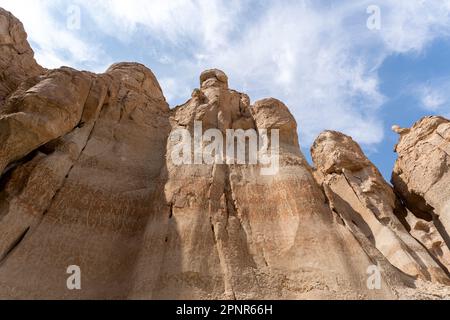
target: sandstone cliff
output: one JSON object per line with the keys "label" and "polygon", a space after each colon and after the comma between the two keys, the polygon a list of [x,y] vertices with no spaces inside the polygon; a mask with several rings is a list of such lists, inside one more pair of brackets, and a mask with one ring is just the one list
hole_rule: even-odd
{"label": "sandstone cliff", "polygon": [[[0,11],[0,298],[149,299],[385,299],[448,297],[450,255],[448,243],[450,196],[448,192],[450,127],[448,120],[441,118],[424,119],[409,130],[400,130],[399,157],[393,176],[394,188],[386,182],[351,138],[336,132],[326,132],[320,135],[312,149],[315,169],[309,165],[300,151],[296,123],[287,106],[275,99],[265,99],[252,104],[248,96],[229,88],[227,76],[220,70],[207,70],[201,74],[199,86],[185,104],[170,109],[153,72],[138,63],[117,63],[101,75],[65,67],[48,71],[36,64],[21,23],[5,10]],[[172,134],[182,129],[193,135],[198,124],[205,130],[214,129],[217,135],[225,136],[228,130],[279,130],[279,148],[271,151],[279,162],[279,168],[272,175],[262,175],[263,164],[210,163],[175,164],[170,157],[177,150]],[[67,266],[78,265],[82,272],[82,290],[69,290],[66,284]],[[381,274],[379,286],[371,287],[367,281],[374,266]]]}

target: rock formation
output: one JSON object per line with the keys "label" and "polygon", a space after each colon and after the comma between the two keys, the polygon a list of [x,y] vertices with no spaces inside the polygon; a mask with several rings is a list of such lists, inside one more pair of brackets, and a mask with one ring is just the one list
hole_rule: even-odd
{"label": "rock formation", "polygon": [[349,137],[341,133],[330,131],[326,131],[319,136],[312,147],[312,157],[317,169],[316,175],[319,179],[330,202],[331,208],[339,214],[351,229],[356,229],[366,237],[389,261],[392,265],[409,275],[427,280],[450,284],[449,278],[445,272],[436,262],[431,255],[408,231],[396,216],[396,211],[399,204],[393,189],[383,178],[374,165],[367,159],[358,145]]}
{"label": "rock formation", "polygon": [[450,270],[449,258],[450,238],[450,154],[450,121],[441,117],[426,117],[417,122],[411,129],[400,133],[400,140],[395,149],[399,156],[393,171],[392,182],[399,197],[406,207],[401,215],[404,222],[429,250]]}
{"label": "rock formation", "polygon": [[[449,196],[445,184],[448,180],[449,123],[443,118],[425,119],[410,130],[400,130],[399,159],[394,172],[394,189],[387,183],[351,138],[336,132],[323,132],[312,147],[315,170],[308,164],[300,150],[295,120],[283,102],[270,98],[251,103],[247,95],[230,89],[225,72],[214,69],[201,73],[199,85],[186,104],[170,109],[156,78],[145,66],[135,63],[117,63],[100,75],[65,67],[48,71],[36,63],[22,26],[10,13],[0,10],[0,208],[0,298],[89,299],[396,299],[448,297],[450,293],[448,232]],[[226,154],[222,162],[197,162],[198,153],[195,143],[205,148],[211,140],[194,138],[198,126],[219,138],[227,138],[231,129],[251,137],[268,133],[271,157],[277,160],[278,168],[269,175],[260,174],[268,167],[265,163],[241,164],[238,154]],[[172,160],[179,150],[175,134],[186,131],[195,140],[186,157],[195,162],[178,164]],[[67,268],[74,265],[81,268],[81,290],[69,290]],[[247,143],[246,159],[263,152]],[[279,138],[278,148],[273,148],[275,136]]]}
{"label": "rock formation", "polygon": [[38,65],[34,59],[34,54],[27,40],[27,35],[21,22],[10,13],[1,8],[0,9],[0,96],[0,108],[6,97],[18,88],[18,86],[28,79],[39,75],[44,72],[43,68]]}

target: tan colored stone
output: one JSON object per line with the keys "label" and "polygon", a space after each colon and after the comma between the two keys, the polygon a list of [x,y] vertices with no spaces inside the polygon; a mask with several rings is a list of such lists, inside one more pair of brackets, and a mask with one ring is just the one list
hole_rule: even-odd
{"label": "tan colored stone", "polygon": [[412,236],[418,240],[441,264],[443,269],[447,271],[450,270],[450,250],[446,242],[432,221],[428,221],[417,217],[406,208],[402,208],[396,212],[405,226]]}
{"label": "tan colored stone", "polygon": [[408,232],[400,222],[394,213],[397,204],[397,200],[393,190],[385,181],[373,164],[367,159],[359,146],[349,136],[333,131],[326,131],[319,136],[312,147],[312,156],[319,175],[322,175],[321,183],[324,187],[332,208],[337,211],[352,229],[354,224],[380,252],[396,267],[409,275],[427,280],[450,284],[450,279],[427,251]]}
{"label": "tan colored stone", "polygon": [[[144,242],[142,236],[147,226],[146,221],[154,216],[153,212],[162,213],[161,203],[154,200],[164,184],[158,179],[164,164],[165,145],[168,133],[169,109],[153,73],[142,65],[125,63],[112,66],[105,75],[84,74],[68,69],[57,70],[37,84],[36,88],[18,96],[19,107],[29,106],[27,110],[37,111],[48,120],[42,127],[23,125],[39,139],[38,143],[24,135],[17,137],[30,151],[31,160],[15,164],[3,178],[5,186],[1,193],[0,220],[0,258],[2,262],[0,270],[0,296],[12,298],[126,298],[133,283],[133,273]],[[65,284],[67,266],[76,264],[82,268],[84,285],[82,293],[68,290]],[[41,134],[47,127],[52,128],[54,135]]]}
{"label": "tan colored stone", "polygon": [[[212,69],[201,73],[199,86],[185,104],[170,110],[154,73],[139,63],[115,63],[102,75],[65,68],[47,71],[37,65],[22,26],[10,13],[0,9],[1,74],[0,79],[0,298],[36,299],[424,299],[450,297],[444,270],[448,262],[448,252],[441,228],[409,213],[396,198],[391,188],[350,138],[334,133],[321,135],[313,150],[313,156],[319,169],[313,172],[300,150],[296,122],[286,105],[275,99],[263,99],[251,105],[248,95],[229,89],[228,78],[223,71]],[[268,176],[261,175],[263,164],[174,164],[171,155],[177,145],[170,134],[185,128],[192,134],[196,120],[205,130],[212,129],[224,137],[229,129],[265,131],[279,130],[280,145],[274,154],[279,157],[279,170]],[[68,290],[66,283],[70,264],[80,266],[82,274],[82,290]],[[382,287],[374,291],[367,286],[368,269],[379,266]],[[433,136],[429,143],[446,149],[445,142]],[[408,130],[396,129],[408,141]],[[261,152],[248,148],[247,155]],[[446,128],[439,131],[446,137]]]}
{"label": "tan colored stone", "polygon": [[43,73],[44,69],[38,65],[34,59],[34,53],[27,41],[27,35],[21,22],[10,13],[0,7],[0,110],[7,96],[13,92],[26,78],[37,76]]}
{"label": "tan colored stone", "polygon": [[449,239],[450,227],[450,191],[448,187],[450,183],[450,121],[441,117],[426,117],[417,122],[407,134],[402,134],[396,148],[398,159],[395,165],[392,180],[396,190],[402,197],[408,207],[416,216],[433,220],[439,231],[445,239]]}
{"label": "tan colored stone", "polygon": [[50,141],[70,132],[80,123],[84,106],[90,90],[93,79],[92,75],[67,68],[63,68],[49,72],[45,75],[40,77],[34,85],[26,90],[20,91],[21,95],[16,94],[8,99],[0,112],[0,143],[2,147],[0,151],[0,173],[4,170],[7,165],[22,158],[37,148]]}
{"label": "tan colored stone", "polygon": [[[366,270],[372,263],[350,232],[335,222],[322,194],[312,177],[312,173],[299,148],[296,122],[285,105],[276,99],[260,100],[250,107],[247,96],[229,89],[222,85],[203,86],[200,90],[195,90],[192,99],[172,112],[172,130],[183,128],[193,129],[194,121],[201,121],[206,129],[214,125],[220,129],[236,128],[247,129],[234,125],[244,119],[251,119],[255,129],[280,129],[280,144],[281,169],[275,176],[267,177],[261,176],[259,165],[188,165],[176,166],[170,162],[170,156],[166,164],[168,175],[165,191],[166,198],[171,207],[170,220],[168,227],[166,254],[160,268],[161,272],[155,281],[159,289],[152,298],[225,298],[250,299],[273,298],[277,299],[326,298],[356,299],[361,298],[394,298],[395,293],[391,286],[395,280],[391,274],[383,277],[383,289],[379,291],[368,291],[365,281]],[[201,82],[208,81],[209,77],[223,72],[217,71],[201,75]],[[169,141],[166,154],[171,155],[173,144]],[[136,297],[146,297],[144,288]],[[179,288],[176,293],[171,289],[178,284]],[[145,254],[147,263],[151,254]]]}
{"label": "tan colored stone", "polygon": [[450,121],[442,117],[425,117],[419,121],[411,128],[401,133],[396,149],[398,156],[393,173],[392,182],[397,193],[402,199],[408,209],[403,215],[406,225],[411,229],[411,233],[425,245],[447,269],[449,269],[450,223],[450,192],[448,186],[450,182]]}

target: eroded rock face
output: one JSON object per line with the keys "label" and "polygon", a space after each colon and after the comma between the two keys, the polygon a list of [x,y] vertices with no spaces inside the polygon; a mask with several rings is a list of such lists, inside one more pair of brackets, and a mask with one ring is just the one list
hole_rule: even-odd
{"label": "eroded rock face", "polygon": [[[441,117],[426,117],[417,122],[412,128],[398,131],[400,138],[395,150],[399,154],[393,173],[392,182],[397,193],[403,200],[409,212],[403,215],[412,229],[419,233],[417,237],[425,237],[423,241],[431,251],[435,251],[441,262],[449,268],[448,261],[448,255],[450,224],[450,175],[450,121]],[[416,219],[421,222],[417,225]]]}
{"label": "eroded rock face", "polygon": [[437,217],[448,235],[450,231],[450,190],[448,186],[450,182],[450,175],[449,171],[450,163],[450,121],[441,117],[428,117],[420,120],[409,130],[405,133],[401,134],[399,142],[396,147],[396,151],[399,156],[394,169],[392,181],[397,191],[403,198],[411,211],[418,215],[429,218]]}
{"label": "eroded rock face", "polygon": [[398,219],[395,213],[398,205],[398,201],[391,186],[386,183],[377,169],[366,157],[359,146],[349,136],[333,131],[326,131],[319,136],[312,147],[312,155],[317,171],[316,175],[323,186],[331,206],[343,219],[351,230],[356,230],[361,233],[388,259],[391,264],[409,275],[426,280],[450,284],[449,277],[422,245],[408,233],[404,226]]}
{"label": "eroded rock face", "polygon": [[[159,273],[152,278],[153,298],[244,299],[272,298],[277,299],[324,298],[394,298],[395,293],[390,286],[391,277],[383,278],[383,289],[379,291],[368,290],[364,281],[367,268],[372,264],[353,236],[344,228],[335,222],[320,190],[313,179],[311,171],[299,149],[296,122],[284,104],[275,99],[264,99],[251,106],[247,95],[228,89],[225,75],[220,70],[205,71],[200,78],[201,87],[193,92],[192,99],[172,111],[171,124],[173,133],[183,128],[193,133],[195,121],[200,122],[204,129],[215,128],[224,136],[227,129],[276,129],[280,130],[280,168],[275,176],[261,176],[259,165],[229,165],[225,164],[195,165],[175,165],[169,160],[175,145],[170,138],[167,147],[167,181],[165,187],[165,198],[170,208],[166,233],[159,236],[166,239]],[[141,288],[133,297],[148,297],[148,289]],[[146,265],[153,259],[150,253],[144,255]],[[319,245],[326,249],[317,250]]]}
{"label": "eroded rock face", "polygon": [[34,59],[34,54],[27,40],[27,35],[23,28],[22,23],[10,13],[0,7],[0,96],[0,109],[7,96],[29,77],[37,76],[43,73],[44,69],[38,65]]}
{"label": "eroded rock face", "polygon": [[[312,150],[317,169],[314,173],[299,149],[296,123],[287,106],[274,98],[259,100],[252,105],[248,96],[229,88],[227,74],[215,68],[200,74],[200,85],[185,104],[170,110],[155,75],[145,66],[135,63],[117,63],[101,75],[65,68],[45,70],[36,64],[21,24],[9,13],[0,9],[0,211],[0,298],[143,299],[385,299],[444,296],[449,292],[439,284],[449,282],[445,270],[449,257],[441,227],[414,215],[403,206],[389,186],[351,138],[335,132],[326,132],[319,137]],[[173,136],[182,129],[194,138],[197,126],[225,139],[230,131],[248,134],[249,140],[267,132],[271,138],[270,147],[275,146],[275,137],[279,138],[278,147],[270,150],[277,168],[264,175],[267,162],[238,164],[239,156],[226,153],[225,162],[196,162],[199,150],[189,147],[187,154],[195,162],[181,164],[173,160],[179,146]],[[411,191],[427,200],[422,211],[433,216],[445,216],[430,192],[421,193],[407,183],[405,200]],[[74,265],[81,268],[82,290],[69,290],[67,286],[67,268]],[[368,272],[378,266],[380,277],[374,288],[368,285]],[[248,145],[245,151],[246,159],[263,152]],[[398,149],[401,155],[412,151],[400,142]],[[210,141],[200,139],[200,145],[207,146]],[[431,184],[446,178],[444,173]],[[432,205],[437,212],[428,212]]]}
{"label": "eroded rock face", "polygon": [[[111,298],[126,297],[141,247],[147,220],[158,207],[155,199],[162,183],[158,180],[164,164],[165,144],[169,130],[169,109],[154,77],[147,68],[136,64],[119,64],[112,67],[103,75],[87,74],[68,69],[54,71],[20,97],[18,107],[30,112],[30,121],[35,121],[40,116],[45,117],[45,123],[34,127],[29,121],[15,127],[15,134],[5,135],[5,144],[18,147],[14,149],[1,148],[9,157],[3,158],[8,163],[27,155],[27,159],[14,165],[3,177],[2,206],[0,213],[0,256],[2,263],[0,274],[0,295],[7,297],[54,298],[73,297],[96,298],[104,297]],[[68,265],[79,265],[84,272],[85,280],[91,283],[81,295],[73,295],[61,280]],[[20,122],[12,119],[17,113],[4,115],[0,121]]]}

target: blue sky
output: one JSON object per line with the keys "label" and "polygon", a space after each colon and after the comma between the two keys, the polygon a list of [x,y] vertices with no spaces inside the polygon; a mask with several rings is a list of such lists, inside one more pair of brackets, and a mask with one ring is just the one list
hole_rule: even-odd
{"label": "blue sky", "polygon": [[[287,104],[297,120],[301,145],[306,156],[315,137],[324,129],[338,130],[352,136],[362,147],[388,180],[396,157],[392,150],[398,138],[390,129],[392,125],[409,126],[425,115],[438,114],[450,117],[450,0],[344,1],[272,1],[198,0],[192,1],[170,0],[91,0],[0,0],[0,6],[14,13],[24,24],[39,63],[46,67],[53,68],[65,65],[101,73],[115,61],[138,61],[149,67],[157,75],[170,106],[183,103],[198,85],[198,76],[204,69],[215,67],[222,69],[229,75],[231,87],[249,94],[253,101],[267,97],[276,97]],[[367,21],[379,23],[379,28],[368,27]],[[379,15],[374,15],[373,6],[379,10]]]}

